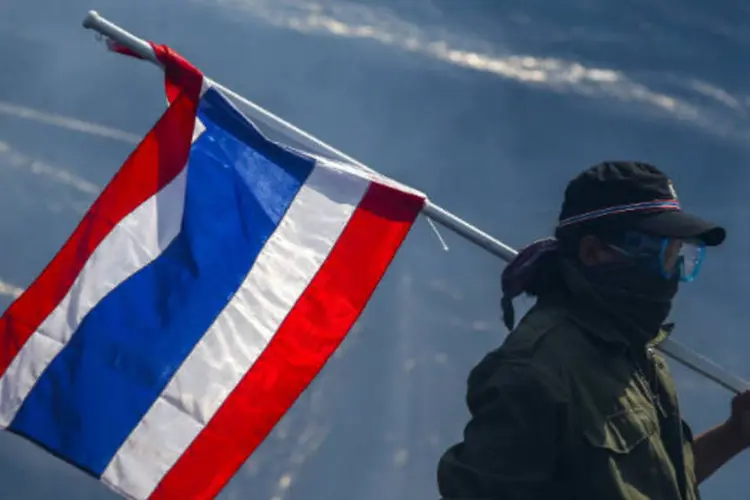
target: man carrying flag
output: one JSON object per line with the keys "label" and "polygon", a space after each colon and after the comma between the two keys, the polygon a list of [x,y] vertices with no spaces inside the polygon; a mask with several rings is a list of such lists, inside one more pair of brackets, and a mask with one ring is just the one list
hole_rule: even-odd
{"label": "man carrying flag", "polygon": [[165,46],[151,46],[165,69],[169,107],[100,195],[65,245],[31,286],[0,318],[0,426],[35,442],[129,498],[213,499],[322,368],[357,319],[424,205],[425,196],[350,166],[307,155],[268,140],[193,66]]}
{"label": "man carrying flag", "polygon": [[[469,376],[467,401],[471,416],[462,442],[446,450],[438,466],[438,486],[444,500],[578,499],[583,500],[698,500],[698,485],[739,452],[750,447],[750,391],[734,397],[728,421],[694,439],[680,413],[676,389],[662,357],[653,349],[673,328],[664,324],[680,283],[696,279],[707,247],[723,243],[725,230],[682,211],[671,181],[653,165],[631,162],[607,162],[591,167],[568,184],[555,237],[537,242],[522,250],[503,272],[503,316],[511,332],[502,346],[486,356]],[[514,330],[512,299],[525,292],[538,300]]]}

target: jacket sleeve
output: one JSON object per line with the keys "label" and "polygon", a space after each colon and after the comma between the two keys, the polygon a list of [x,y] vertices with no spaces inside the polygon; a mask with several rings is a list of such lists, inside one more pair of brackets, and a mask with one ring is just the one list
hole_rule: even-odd
{"label": "jacket sleeve", "polygon": [[472,387],[470,381],[468,401],[471,417],[465,429],[463,442],[448,449],[438,464],[438,487],[443,500],[512,500],[550,498],[558,498],[562,492],[554,492],[559,475],[558,458],[565,425],[565,405],[562,393],[551,380],[538,369],[528,364],[504,364],[485,382]]}

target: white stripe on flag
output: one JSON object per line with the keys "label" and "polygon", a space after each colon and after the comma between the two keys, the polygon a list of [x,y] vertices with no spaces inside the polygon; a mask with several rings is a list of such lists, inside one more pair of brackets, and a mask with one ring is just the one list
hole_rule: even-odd
{"label": "white stripe on flag", "polygon": [[256,361],[325,261],[369,187],[369,180],[322,164],[318,162],[276,230],[265,246],[239,290],[200,341],[109,464],[101,479],[113,489],[133,498],[147,498],[218,410],[220,406]]}
{"label": "white stripe on flag", "polygon": [[151,197],[120,221],[102,241],[92,254],[64,298],[26,342],[0,379],[0,428],[5,428],[10,424],[27,396],[47,367],[68,342],[88,313],[108,294],[121,283],[154,260],[180,232],[183,213],[187,169],[183,171],[158,193]]}

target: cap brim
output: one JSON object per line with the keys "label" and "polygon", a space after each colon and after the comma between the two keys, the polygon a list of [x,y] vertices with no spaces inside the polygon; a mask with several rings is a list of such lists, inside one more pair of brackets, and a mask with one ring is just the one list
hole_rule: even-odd
{"label": "cap brim", "polygon": [[672,238],[695,239],[702,241],[708,246],[717,246],[722,244],[726,236],[726,232],[724,228],[687,213],[676,210],[647,215],[638,218],[637,226],[644,231],[655,235]]}

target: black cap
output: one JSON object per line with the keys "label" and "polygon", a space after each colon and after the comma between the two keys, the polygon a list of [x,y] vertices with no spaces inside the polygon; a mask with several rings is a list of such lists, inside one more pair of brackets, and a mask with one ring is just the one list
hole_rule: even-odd
{"label": "black cap", "polygon": [[708,246],[718,246],[724,241],[726,233],[724,228],[682,211],[674,186],[668,177],[654,166],[646,163],[638,162],[612,161],[598,164],[586,170],[570,182],[567,188],[559,220],[559,229],[592,223],[602,227],[609,225],[622,229],[640,230],[656,236],[701,240]]}

